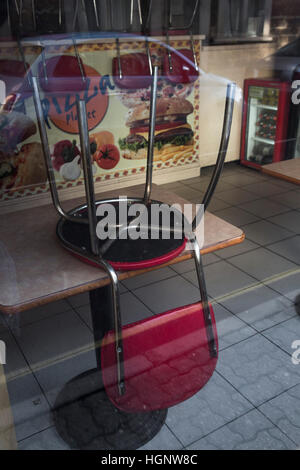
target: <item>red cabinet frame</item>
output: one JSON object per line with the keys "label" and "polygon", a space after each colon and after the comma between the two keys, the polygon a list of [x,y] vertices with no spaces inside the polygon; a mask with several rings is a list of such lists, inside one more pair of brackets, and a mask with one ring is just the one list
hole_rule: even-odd
{"label": "red cabinet frame", "polygon": [[247,131],[248,125],[249,93],[249,87],[253,86],[265,88],[274,88],[279,89],[279,93],[277,113],[277,121],[274,147],[273,158],[272,162],[282,161],[285,157],[284,153],[286,148],[289,110],[290,106],[291,86],[290,82],[282,82],[278,80],[270,79],[252,79],[254,78],[244,80],[244,90],[243,107],[242,126],[241,143],[240,158],[241,164],[260,169],[262,165],[247,159],[246,148],[248,141]]}

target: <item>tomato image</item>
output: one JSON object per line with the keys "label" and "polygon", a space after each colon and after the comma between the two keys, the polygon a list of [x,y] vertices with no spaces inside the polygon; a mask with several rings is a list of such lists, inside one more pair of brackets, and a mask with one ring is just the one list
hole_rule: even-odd
{"label": "tomato image", "polygon": [[114,168],[118,163],[120,159],[120,154],[118,149],[115,145],[111,144],[106,144],[101,146],[98,153],[97,154],[95,159],[99,167],[103,169],[109,170]]}
{"label": "tomato image", "polygon": [[104,145],[110,144],[113,145],[114,143],[114,137],[112,133],[108,131],[101,131],[97,133],[95,133],[90,135],[90,139],[91,153],[93,155],[94,161],[97,154],[97,150],[98,150]]}

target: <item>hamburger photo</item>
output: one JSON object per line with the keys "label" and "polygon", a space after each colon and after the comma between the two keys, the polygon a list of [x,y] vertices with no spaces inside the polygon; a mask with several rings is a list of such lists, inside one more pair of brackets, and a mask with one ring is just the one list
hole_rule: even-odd
{"label": "hamburger photo", "polygon": [[17,112],[8,112],[2,111],[0,114],[0,190],[4,191],[32,185],[44,183],[47,178],[46,169],[44,161],[42,147],[40,142],[22,143],[37,132],[36,125],[29,116]]}
{"label": "hamburger photo", "polygon": [[[154,144],[154,161],[165,161],[173,158],[177,160],[183,157],[190,156],[193,150],[194,137],[194,133],[191,127],[187,122],[187,116],[193,112],[193,105],[187,100],[183,98],[157,98]],[[123,157],[127,159],[146,159],[147,155],[149,124],[150,110],[150,102],[148,101],[134,108],[129,110],[127,117],[126,124],[130,129],[129,135],[123,139],[119,139],[119,146]]]}

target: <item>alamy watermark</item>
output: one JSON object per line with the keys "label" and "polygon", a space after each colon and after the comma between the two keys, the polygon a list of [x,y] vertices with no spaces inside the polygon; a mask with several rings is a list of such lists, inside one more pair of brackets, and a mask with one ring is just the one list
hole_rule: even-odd
{"label": "alamy watermark", "polygon": [[[204,238],[204,206],[201,204],[176,204],[170,205],[163,203],[152,203],[148,206],[140,202],[131,202],[125,197],[120,197],[117,207],[112,203],[108,202],[99,204],[96,214],[100,219],[96,228],[97,237],[101,240],[130,239],[134,240],[141,239],[180,239],[185,238],[193,242],[196,237],[200,248],[203,246]],[[192,228],[192,224],[194,217],[197,230],[197,237]],[[190,249],[194,249],[191,243]]]}
{"label": "alamy watermark", "polygon": [[6,346],[4,341],[0,340],[0,364],[4,365],[5,363],[6,365]]}
{"label": "alamy watermark", "polygon": [[293,91],[291,98],[293,104],[296,105],[300,104],[300,80],[294,80],[292,83],[292,89],[296,91]]}
{"label": "alamy watermark", "polygon": [[293,365],[300,365],[300,340],[296,340],[291,344],[291,348],[296,350],[292,353],[291,361],[292,360]]}

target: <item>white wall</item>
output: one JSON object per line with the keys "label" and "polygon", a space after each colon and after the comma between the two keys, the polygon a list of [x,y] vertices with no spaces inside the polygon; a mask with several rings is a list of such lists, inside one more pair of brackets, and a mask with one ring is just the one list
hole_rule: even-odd
{"label": "white wall", "polygon": [[242,110],[243,100],[242,101],[244,79],[249,78],[263,78],[272,77],[272,60],[264,60],[269,56],[277,49],[273,43],[261,43],[257,44],[253,44],[214,46],[204,46],[201,53],[200,66],[205,73],[201,78],[200,93],[200,166],[214,165],[217,155],[221,133],[226,91],[226,82],[233,81],[237,83],[237,89],[233,121],[229,147],[226,161],[238,160],[240,153],[240,145]]}

